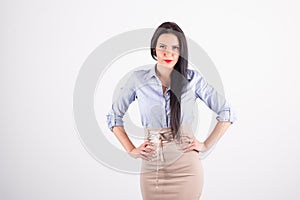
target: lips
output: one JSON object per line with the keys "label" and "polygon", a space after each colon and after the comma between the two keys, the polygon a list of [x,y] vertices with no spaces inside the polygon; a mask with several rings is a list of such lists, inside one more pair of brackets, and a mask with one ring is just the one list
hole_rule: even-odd
{"label": "lips", "polygon": [[168,63],[172,62],[172,60],[163,60]]}

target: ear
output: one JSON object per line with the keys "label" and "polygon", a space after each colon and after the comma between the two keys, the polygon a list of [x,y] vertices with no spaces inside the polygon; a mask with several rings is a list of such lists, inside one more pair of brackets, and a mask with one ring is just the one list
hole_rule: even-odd
{"label": "ear", "polygon": [[156,52],[155,48],[152,48],[152,52],[155,58],[157,58]]}

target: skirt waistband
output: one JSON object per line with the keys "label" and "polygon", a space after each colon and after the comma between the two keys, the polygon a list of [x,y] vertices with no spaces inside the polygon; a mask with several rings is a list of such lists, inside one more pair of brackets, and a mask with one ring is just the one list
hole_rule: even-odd
{"label": "skirt waistband", "polygon": [[148,128],[143,130],[145,130],[145,139],[151,142],[156,143],[166,143],[171,142],[175,139],[173,137],[173,133],[171,129],[172,128]]}

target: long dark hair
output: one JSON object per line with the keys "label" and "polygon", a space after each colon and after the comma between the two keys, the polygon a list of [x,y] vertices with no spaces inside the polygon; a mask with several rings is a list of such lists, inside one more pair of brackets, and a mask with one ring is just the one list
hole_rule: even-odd
{"label": "long dark hair", "polygon": [[185,85],[185,81],[187,76],[188,58],[188,51],[186,37],[181,29],[176,23],[172,22],[164,22],[156,29],[152,37],[151,42],[151,55],[156,61],[157,59],[155,48],[157,44],[158,39],[161,34],[170,33],[176,35],[179,41],[180,54],[177,63],[176,63],[172,72],[170,76],[170,104],[171,114],[170,125],[173,133],[173,137],[177,139],[180,137],[179,130],[181,123],[181,95],[183,91]]}

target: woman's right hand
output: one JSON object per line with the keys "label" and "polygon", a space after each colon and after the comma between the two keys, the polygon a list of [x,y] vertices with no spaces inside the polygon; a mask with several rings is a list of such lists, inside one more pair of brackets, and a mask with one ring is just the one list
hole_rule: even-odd
{"label": "woman's right hand", "polygon": [[152,148],[154,145],[154,144],[148,141],[146,141],[139,146],[140,147],[135,148],[129,152],[129,155],[135,158],[141,158],[148,161],[151,160],[152,157],[155,150]]}

